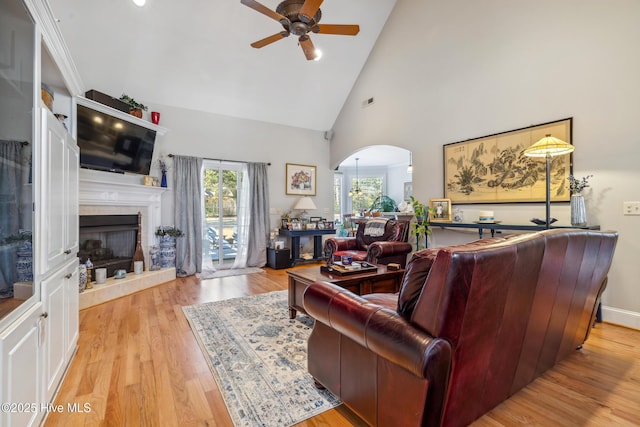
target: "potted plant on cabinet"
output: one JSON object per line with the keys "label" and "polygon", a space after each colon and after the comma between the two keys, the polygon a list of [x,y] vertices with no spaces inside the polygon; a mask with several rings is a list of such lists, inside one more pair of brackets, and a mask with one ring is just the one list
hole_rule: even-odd
{"label": "potted plant on cabinet", "polygon": [[410,196],[410,202],[413,208],[414,214],[416,218],[416,222],[412,223],[411,233],[416,235],[416,250],[420,250],[420,239],[423,234],[425,237],[425,248],[426,246],[426,237],[430,234],[428,216],[428,208],[422,203],[417,200],[414,196]]}
{"label": "potted plant on cabinet", "polygon": [[147,111],[148,107],[125,94],[124,93],[119,99],[130,106],[129,114],[142,119],[143,114],[142,111]]}

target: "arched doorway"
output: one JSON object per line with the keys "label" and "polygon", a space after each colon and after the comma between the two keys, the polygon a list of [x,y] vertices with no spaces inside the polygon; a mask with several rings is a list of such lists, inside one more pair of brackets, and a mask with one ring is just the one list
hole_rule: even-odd
{"label": "arched doorway", "polygon": [[[407,189],[411,188],[412,178],[408,168],[411,164],[411,151],[400,147],[387,145],[378,145],[367,147],[352,154],[341,162],[334,174],[334,220],[338,221],[342,219],[345,214],[360,213],[371,209],[374,202],[381,196],[387,196],[397,205],[401,205],[408,196]],[[360,189],[359,194],[355,189]]]}

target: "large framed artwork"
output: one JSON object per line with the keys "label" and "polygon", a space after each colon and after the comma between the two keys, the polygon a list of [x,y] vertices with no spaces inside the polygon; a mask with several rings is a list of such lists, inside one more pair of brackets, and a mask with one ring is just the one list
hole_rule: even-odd
{"label": "large framed artwork", "polygon": [[316,196],[316,185],[317,179],[316,170],[316,166],[294,164],[286,163],[286,194],[289,195]]}
{"label": "large framed artwork", "polygon": [[[534,158],[524,156],[523,151],[548,134],[572,144],[572,117],[561,120],[506,132],[444,145],[444,197],[451,200],[452,204],[497,203],[546,202],[546,158]],[[572,155],[564,155],[551,158],[551,202],[567,202],[571,199],[568,187],[568,178],[572,171]]]}

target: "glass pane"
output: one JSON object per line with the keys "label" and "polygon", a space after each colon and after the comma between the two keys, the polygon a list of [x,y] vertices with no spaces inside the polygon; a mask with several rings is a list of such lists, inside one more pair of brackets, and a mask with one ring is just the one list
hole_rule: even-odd
{"label": "glass pane", "polygon": [[35,28],[30,16],[20,0],[0,1],[0,112],[0,194],[0,319],[33,295],[32,226],[33,222],[32,203],[32,158],[33,92]]}
{"label": "glass pane", "polygon": [[375,199],[383,193],[383,177],[365,177],[358,180],[354,178],[352,180],[352,188],[360,187],[361,194],[353,196],[353,209],[356,213],[370,209]]}
{"label": "glass pane", "polygon": [[239,178],[237,170],[221,169],[205,169],[204,179],[205,199],[205,229],[206,235],[203,241],[204,247],[205,264],[209,261],[214,265],[233,262],[237,253],[237,199]]}

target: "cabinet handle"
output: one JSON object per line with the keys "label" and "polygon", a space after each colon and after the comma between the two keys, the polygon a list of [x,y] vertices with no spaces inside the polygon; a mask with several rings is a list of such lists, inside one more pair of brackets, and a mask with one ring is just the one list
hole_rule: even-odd
{"label": "cabinet handle", "polygon": [[47,312],[43,312],[40,316],[42,318],[46,318],[48,317],[48,313]]}
{"label": "cabinet handle", "polygon": [[73,274],[69,273],[64,276],[66,279],[69,279],[73,276],[71,275]]}
{"label": "cabinet handle", "polygon": [[64,251],[64,254],[68,254],[67,255],[71,253],[71,249],[68,249]]}

